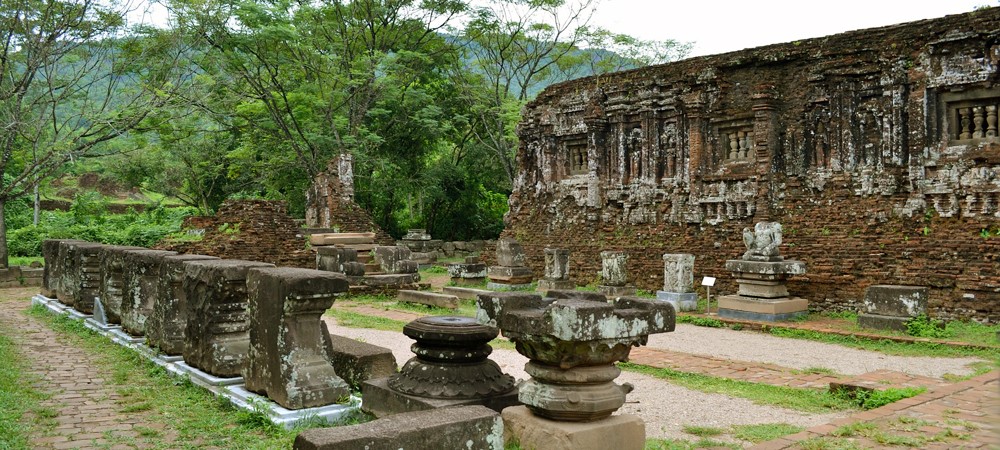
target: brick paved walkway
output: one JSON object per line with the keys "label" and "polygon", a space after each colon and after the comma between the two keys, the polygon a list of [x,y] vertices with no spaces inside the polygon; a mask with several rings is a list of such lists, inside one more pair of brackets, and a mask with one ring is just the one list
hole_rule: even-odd
{"label": "brick paved walkway", "polygon": [[141,430],[158,430],[167,442],[172,441],[171,431],[140,413],[123,414],[119,412],[120,406],[117,402],[121,397],[114,388],[105,384],[106,373],[100,372],[93,356],[75,346],[65,344],[60,336],[49,327],[23,312],[31,305],[26,301],[38,288],[23,289],[6,289],[0,301],[0,332],[12,337],[18,344],[18,351],[28,362],[28,370],[38,377],[37,388],[53,395],[41,403],[43,410],[56,412],[50,421],[55,427],[35,431],[31,444],[34,448],[68,449],[91,449],[104,448],[121,449],[144,448],[141,442],[130,444],[113,444],[117,442],[138,440]]}
{"label": "brick paved walkway", "polygon": [[925,449],[1000,448],[1000,375],[995,371],[966,381],[939,388],[872,410],[863,412],[753,447],[760,450],[807,448],[920,448]]}

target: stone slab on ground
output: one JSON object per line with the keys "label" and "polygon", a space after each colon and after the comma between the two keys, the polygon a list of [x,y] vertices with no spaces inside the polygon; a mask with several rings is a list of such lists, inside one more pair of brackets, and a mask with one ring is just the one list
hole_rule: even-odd
{"label": "stone slab on ground", "polygon": [[862,328],[884,330],[907,331],[907,322],[911,320],[911,317],[889,316],[874,314],[858,314],[858,326]]}
{"label": "stone slab on ground", "polygon": [[473,450],[484,449],[503,450],[503,425],[497,412],[481,406],[464,406],[436,410],[405,413],[357,425],[305,430],[296,437],[293,448],[303,450],[363,449],[370,450],[395,450],[399,449],[416,450],[464,449]]}
{"label": "stone slab on ground", "polygon": [[362,408],[378,417],[385,417],[395,414],[467,405],[481,405],[497,412],[501,411],[508,407],[522,404],[518,399],[518,393],[516,389],[502,395],[481,399],[437,399],[405,394],[391,389],[388,385],[388,378],[379,378],[365,381],[362,385]]}
{"label": "stone slab on ground", "polygon": [[551,280],[542,278],[544,279],[538,280],[538,281],[536,290],[540,291],[557,290],[571,290],[576,288],[576,282],[569,280]]}
{"label": "stone slab on ground", "polygon": [[929,288],[921,286],[887,285],[871,285],[866,290],[862,305],[862,312],[868,314],[911,318],[927,313],[928,296]]}
{"label": "stone slab on ground", "polygon": [[327,333],[329,337],[329,344],[331,356],[331,361],[337,374],[350,385],[352,390],[359,391],[364,381],[376,378],[386,377],[397,372],[397,363],[391,350],[380,346],[337,335]]}
{"label": "stone slab on ground", "polygon": [[397,300],[405,302],[422,304],[430,306],[453,309],[457,309],[459,305],[459,298],[453,295],[435,293],[431,292],[410,290],[399,290],[397,293]]}
{"label": "stone slab on ground", "polygon": [[478,289],[465,287],[447,286],[442,289],[444,294],[456,296],[461,299],[469,299],[474,300],[481,294],[489,294],[490,291],[483,289]]}
{"label": "stone slab on ground", "polygon": [[408,287],[417,283],[420,279],[419,273],[407,273],[405,274],[392,274],[370,275],[364,276],[362,282],[365,286],[376,287]]}
{"label": "stone slab on ground", "polygon": [[720,317],[748,320],[771,321],[780,321],[789,320],[808,314],[808,301],[804,299],[793,297],[781,299],[757,299],[734,295],[718,296],[718,309]]}
{"label": "stone slab on ground", "polygon": [[636,287],[626,286],[614,286],[598,285],[597,288],[600,293],[608,297],[631,296],[635,295],[636,291]]}
{"label": "stone slab on ground", "polygon": [[605,419],[591,422],[566,422],[549,420],[536,416],[525,406],[518,406],[504,409],[502,413],[505,442],[516,442],[525,449],[566,450],[642,450],[645,446],[645,425],[639,417],[632,415],[614,415]]}

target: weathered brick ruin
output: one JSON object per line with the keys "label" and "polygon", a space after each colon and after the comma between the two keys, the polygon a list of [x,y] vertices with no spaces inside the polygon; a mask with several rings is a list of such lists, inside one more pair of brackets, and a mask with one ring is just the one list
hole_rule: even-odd
{"label": "weathered brick ruin", "polygon": [[306,225],[311,228],[323,229],[327,232],[376,232],[376,242],[381,245],[393,245],[394,239],[376,224],[369,214],[354,201],[353,168],[353,156],[349,154],[341,154],[329,161],[326,171],[322,172],[315,177],[311,186],[306,192],[306,211],[305,215]]}
{"label": "weathered brick ruin", "polygon": [[663,252],[696,254],[695,276],[720,276],[719,293],[735,292],[735,284],[722,265],[745,251],[740,230],[764,219],[780,222],[785,228],[783,254],[806,262],[809,273],[791,278],[788,290],[810,301],[812,309],[857,309],[866,287],[875,283],[930,286],[929,314],[944,318],[958,317],[1000,322],[1000,141],[997,122],[1000,95],[1000,8],[704,57],[603,76],[585,78],[549,87],[527,106],[519,130],[518,168],[505,235],[523,243],[529,267],[542,274],[545,246],[569,248],[574,280],[581,285],[595,282],[602,250],[626,250],[633,284],[650,292],[662,286]]}
{"label": "weathered brick ruin", "polygon": [[279,201],[254,200],[229,200],[222,205],[214,217],[195,216],[186,218],[182,228],[192,233],[204,233],[199,241],[187,242],[165,241],[156,247],[181,253],[202,254],[221,258],[268,262],[277,266],[315,268],[315,254],[306,248],[306,241],[301,233],[301,229],[287,213],[286,203]]}

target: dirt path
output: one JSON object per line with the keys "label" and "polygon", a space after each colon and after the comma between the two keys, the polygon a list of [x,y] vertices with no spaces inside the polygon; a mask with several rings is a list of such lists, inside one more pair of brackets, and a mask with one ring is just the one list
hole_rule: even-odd
{"label": "dirt path", "polygon": [[30,305],[28,300],[38,288],[0,289],[0,332],[17,341],[19,354],[26,359],[28,371],[36,378],[36,389],[52,395],[39,406],[47,419],[41,419],[46,425],[34,427],[31,445],[35,448],[68,449],[127,448],[145,448],[138,438],[141,433],[155,430],[163,435],[166,441],[172,441],[170,430],[141,413],[121,413],[118,401],[121,397],[115,389],[105,383],[107,374],[103,372],[94,357],[82,349],[66,343],[64,338],[44,324],[24,312]]}

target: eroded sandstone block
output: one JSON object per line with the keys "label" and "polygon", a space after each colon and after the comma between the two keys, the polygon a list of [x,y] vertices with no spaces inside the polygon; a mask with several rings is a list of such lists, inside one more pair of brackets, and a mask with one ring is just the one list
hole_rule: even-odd
{"label": "eroded sandstone block", "polygon": [[41,290],[41,294],[50,298],[58,298],[58,292],[62,266],[59,259],[59,251],[61,243],[66,242],[84,242],[79,240],[67,239],[48,239],[43,241],[42,246],[42,251],[45,262],[44,266],[43,279]]}
{"label": "eroded sandstone block", "polygon": [[62,302],[72,306],[77,310],[86,314],[92,313],[94,308],[94,302],[100,292],[101,277],[100,273],[99,254],[103,244],[89,242],[78,241],[62,243],[62,262],[60,288]]}
{"label": "eroded sandstone block", "polygon": [[147,318],[152,314],[154,304],[160,296],[160,285],[161,265],[164,257],[178,254],[172,251],[151,250],[132,250],[124,253],[124,261],[125,265],[123,274],[124,294],[121,306],[120,317],[123,330],[134,336],[145,335]]}
{"label": "eroded sandstone block", "polygon": [[140,247],[128,246],[105,246],[100,250],[101,281],[100,298],[109,324],[121,324],[121,307],[125,294],[124,272],[125,266],[125,253],[131,250],[146,250]]}
{"label": "eroded sandstone block", "polygon": [[401,246],[378,246],[373,251],[374,262],[380,266],[382,272],[386,274],[400,274],[417,273],[418,267],[416,262],[410,261],[411,251],[408,247]]}
{"label": "eroded sandstone block", "polygon": [[184,360],[188,364],[217,377],[239,377],[245,366],[249,344],[248,296],[246,279],[249,269],[275,267],[271,264],[240,260],[205,260],[185,262],[183,287],[187,305],[187,322],[185,330]]}
{"label": "eroded sandstone block", "polygon": [[327,330],[321,319],[322,314],[334,304],[334,294],[348,291],[349,285],[344,275],[325,271],[294,268],[253,268],[247,273],[248,311],[250,321],[248,363],[243,373],[246,389],[265,395],[287,409],[298,409],[328,405],[346,398],[349,394],[348,384],[336,374],[325,345]]}
{"label": "eroded sandstone block", "polygon": [[317,254],[316,258],[318,270],[334,272],[345,273],[344,263],[358,262],[358,251],[352,248],[340,247],[318,247],[316,250]]}
{"label": "eroded sandstone block", "polygon": [[332,364],[337,374],[355,391],[360,390],[362,382],[375,378],[387,377],[396,373],[397,363],[390,349],[342,336],[332,335],[326,332]]}
{"label": "eroded sandstone block", "polygon": [[154,299],[152,313],[146,318],[146,332],[147,344],[171,356],[183,354],[185,329],[187,325],[187,302],[183,287],[185,261],[218,260],[213,256],[189,254],[164,256],[160,264],[159,285],[159,295]]}

